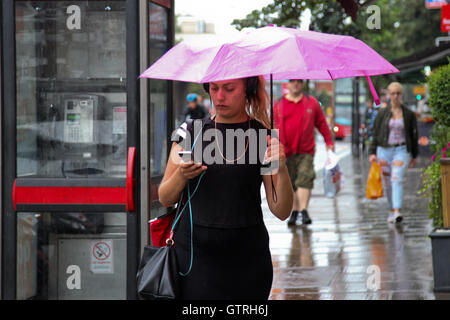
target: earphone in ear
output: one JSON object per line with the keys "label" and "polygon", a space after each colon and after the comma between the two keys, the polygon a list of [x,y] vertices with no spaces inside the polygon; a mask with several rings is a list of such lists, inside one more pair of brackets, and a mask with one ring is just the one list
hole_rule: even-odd
{"label": "earphone in ear", "polygon": [[[246,87],[246,97],[249,98],[256,95],[257,94],[258,86],[259,81],[257,76],[253,76],[255,77],[251,77],[247,78]],[[205,91],[209,94],[209,87],[210,87],[209,83],[203,83],[203,87]]]}

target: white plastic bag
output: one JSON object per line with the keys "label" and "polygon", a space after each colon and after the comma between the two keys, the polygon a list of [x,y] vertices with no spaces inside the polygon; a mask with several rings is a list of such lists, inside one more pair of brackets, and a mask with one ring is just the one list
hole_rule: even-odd
{"label": "white plastic bag", "polygon": [[338,158],[336,154],[332,151],[328,149],[327,159],[324,168],[323,180],[324,184],[324,192],[325,196],[331,198],[335,197],[337,193],[341,190],[342,186],[343,179],[343,175],[338,162]]}

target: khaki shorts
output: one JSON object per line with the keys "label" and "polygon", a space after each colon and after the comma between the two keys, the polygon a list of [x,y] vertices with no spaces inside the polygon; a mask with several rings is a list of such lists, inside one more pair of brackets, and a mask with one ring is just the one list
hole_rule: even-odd
{"label": "khaki shorts", "polygon": [[310,154],[296,154],[287,158],[286,164],[288,169],[289,175],[294,191],[298,188],[313,189],[314,184],[313,183],[316,176],[314,169],[314,155]]}

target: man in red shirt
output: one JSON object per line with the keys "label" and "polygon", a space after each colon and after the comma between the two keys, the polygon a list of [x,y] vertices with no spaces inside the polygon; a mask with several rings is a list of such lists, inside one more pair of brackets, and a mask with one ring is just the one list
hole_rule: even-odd
{"label": "man in red shirt", "polygon": [[288,226],[295,225],[299,211],[301,213],[303,225],[313,223],[308,214],[307,210],[315,177],[314,164],[315,145],[314,128],[317,128],[324,138],[327,150],[329,149],[334,150],[331,132],[329,128],[324,114],[317,100],[313,97],[303,93],[303,89],[304,85],[303,80],[291,79],[288,84],[289,93],[280,100],[274,107],[274,121],[275,127],[279,129],[280,141],[284,146],[287,159],[287,165],[292,185],[295,192],[294,197],[293,209],[290,217],[288,221]]}

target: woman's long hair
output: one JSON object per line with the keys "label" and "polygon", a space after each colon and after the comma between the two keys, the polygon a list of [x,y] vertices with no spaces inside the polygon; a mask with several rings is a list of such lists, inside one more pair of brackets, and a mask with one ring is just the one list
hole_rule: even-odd
{"label": "woman's long hair", "polygon": [[248,99],[245,107],[247,113],[250,117],[254,118],[260,122],[269,130],[271,126],[268,111],[269,96],[265,87],[266,82],[263,76],[258,76],[258,87],[256,92],[256,96],[252,96]]}

